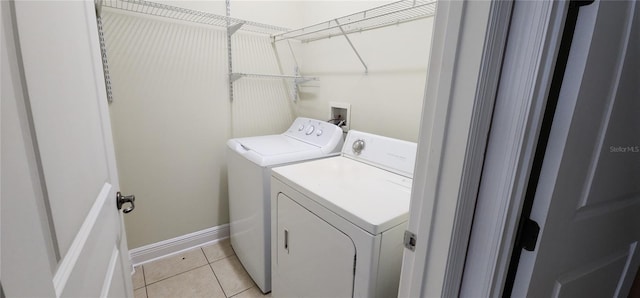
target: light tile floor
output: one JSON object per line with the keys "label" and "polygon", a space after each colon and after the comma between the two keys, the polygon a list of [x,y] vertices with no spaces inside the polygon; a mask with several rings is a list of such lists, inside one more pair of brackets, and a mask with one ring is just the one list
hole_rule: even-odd
{"label": "light tile floor", "polygon": [[264,295],[254,283],[246,272],[233,251],[228,239],[224,239],[214,244],[194,249],[145,264],[136,267],[133,277],[134,291],[135,298],[177,297],[202,297],[239,298],[270,297],[270,294]]}

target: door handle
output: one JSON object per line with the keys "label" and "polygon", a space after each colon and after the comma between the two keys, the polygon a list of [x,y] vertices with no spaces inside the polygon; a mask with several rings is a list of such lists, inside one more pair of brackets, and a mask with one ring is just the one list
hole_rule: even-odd
{"label": "door handle", "polygon": [[122,192],[117,192],[116,198],[118,211],[119,210],[121,210],[123,205],[126,203],[130,203],[130,206],[124,209],[122,213],[128,213],[134,210],[135,208],[134,201],[135,203],[135,195],[130,195],[124,196],[120,193]]}
{"label": "door handle", "polygon": [[285,229],[284,232],[284,248],[287,253],[289,253],[289,234],[288,230]]}

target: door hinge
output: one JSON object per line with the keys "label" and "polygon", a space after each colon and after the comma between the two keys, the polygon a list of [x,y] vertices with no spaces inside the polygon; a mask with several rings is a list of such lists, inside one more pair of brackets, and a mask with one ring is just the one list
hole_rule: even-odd
{"label": "door hinge", "polygon": [[520,243],[522,248],[528,251],[534,251],[536,246],[540,229],[538,223],[531,219],[527,219],[524,224],[522,230],[521,235],[521,239]]}
{"label": "door hinge", "polygon": [[405,230],[404,237],[404,246],[408,249],[412,251],[415,251],[416,241],[417,239],[415,234],[407,230]]}

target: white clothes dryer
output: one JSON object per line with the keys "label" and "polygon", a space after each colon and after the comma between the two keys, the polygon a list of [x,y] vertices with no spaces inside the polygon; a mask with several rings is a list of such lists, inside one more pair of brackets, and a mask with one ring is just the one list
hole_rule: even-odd
{"label": "white clothes dryer", "polygon": [[343,134],[342,129],[335,125],[323,121],[299,117],[293,123],[289,129],[282,134],[231,139],[228,142],[227,158],[230,228],[230,240],[235,253],[246,270],[261,290],[265,293],[271,291],[270,236],[270,185],[271,167],[314,159],[322,158],[338,154],[343,144]]}
{"label": "white clothes dryer", "polygon": [[413,143],[351,130],[347,135],[341,156],[273,168],[271,197],[272,211],[272,297],[397,297],[403,250],[403,237],[407,223],[413,172],[417,145]]}

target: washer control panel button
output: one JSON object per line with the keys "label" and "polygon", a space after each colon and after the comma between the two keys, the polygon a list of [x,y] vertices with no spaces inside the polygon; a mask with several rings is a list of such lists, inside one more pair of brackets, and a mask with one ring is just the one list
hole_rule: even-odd
{"label": "washer control panel button", "polygon": [[312,124],[311,127],[310,125],[306,131],[306,135],[310,135],[314,132],[315,128]]}

